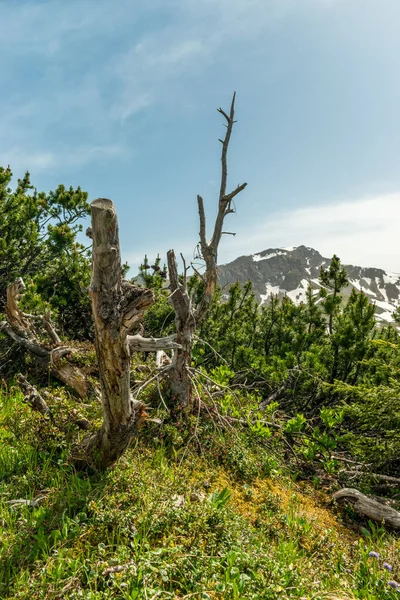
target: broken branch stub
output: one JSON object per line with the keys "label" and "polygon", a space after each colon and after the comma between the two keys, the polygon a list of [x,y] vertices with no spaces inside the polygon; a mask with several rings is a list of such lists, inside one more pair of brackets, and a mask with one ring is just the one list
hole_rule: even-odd
{"label": "broken branch stub", "polygon": [[20,373],[17,378],[17,380],[24,394],[24,401],[34,410],[38,412],[43,415],[48,416],[52,421],[53,419],[52,414],[47,404],[36,388],[32,385],[28,381],[25,376]]}

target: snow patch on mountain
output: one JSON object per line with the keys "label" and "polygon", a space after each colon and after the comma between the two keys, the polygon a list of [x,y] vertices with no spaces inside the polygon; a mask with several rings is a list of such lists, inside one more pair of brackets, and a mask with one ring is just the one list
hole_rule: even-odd
{"label": "snow patch on mountain", "polygon": [[383,280],[385,284],[391,283],[398,284],[400,281],[400,274],[396,273],[384,273],[383,276]]}
{"label": "snow patch on mountain", "polygon": [[263,260],[267,260],[273,258],[277,256],[286,254],[286,253],[285,249],[278,249],[274,252],[273,252],[265,254],[260,254],[252,255],[252,259],[254,262],[258,262]]}
{"label": "snow patch on mountain", "polygon": [[[261,304],[268,303],[272,295],[276,295],[281,298],[287,296],[296,303],[305,302],[307,289],[310,283],[316,296],[321,287],[318,279],[321,266],[328,267],[330,263],[330,259],[324,257],[315,249],[304,246],[297,247],[271,248],[249,256],[242,256],[228,264],[219,266],[219,282],[224,287],[238,281],[243,284],[248,280],[252,281],[254,290]],[[367,294],[376,307],[376,317],[378,321],[387,322],[392,321],[392,314],[396,307],[400,305],[400,274],[387,272],[382,269],[349,265],[343,265],[348,273],[349,285],[344,292],[345,296],[349,295],[354,288]]]}
{"label": "snow patch on mountain", "polygon": [[252,258],[254,262],[257,262],[263,260],[267,260],[274,257],[278,255],[277,253],[271,253],[264,256],[258,255],[253,255],[253,257]]}
{"label": "snow patch on mountain", "polygon": [[265,294],[260,294],[262,304],[264,303],[272,297],[270,296],[282,294],[282,292],[286,293],[286,290],[282,290],[279,286],[273,286],[271,285],[267,282],[265,285]]}

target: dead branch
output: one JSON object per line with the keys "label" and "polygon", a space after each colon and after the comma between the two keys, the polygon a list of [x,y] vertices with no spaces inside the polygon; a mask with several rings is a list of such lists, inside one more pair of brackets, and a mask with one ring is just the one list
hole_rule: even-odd
{"label": "dead branch", "polygon": [[380,483],[385,483],[400,486],[400,478],[388,475],[368,472],[356,470],[345,470],[340,472],[353,477],[367,477],[375,480]]}
{"label": "dead branch", "polygon": [[24,393],[24,400],[33,410],[38,412],[43,415],[48,416],[52,421],[53,419],[52,414],[47,404],[43,398],[39,393],[36,388],[29,383],[25,376],[20,373],[17,377],[17,380],[21,388]]}
{"label": "dead branch", "polygon": [[139,394],[150,384],[155,381],[159,382],[169,371],[172,366],[168,365],[163,367],[155,374],[151,373],[147,379],[141,382],[133,388],[133,392],[138,399]]}
{"label": "dead branch", "polygon": [[50,311],[47,311],[43,316],[43,325],[50,338],[57,346],[62,344],[60,343],[62,343],[52,323],[51,322],[51,318]]}
{"label": "dead branch", "polygon": [[283,383],[278,389],[273,392],[259,404],[258,409],[263,410],[268,407],[272,403],[277,401],[283,397],[287,389],[291,386],[296,375],[299,375],[300,371],[300,368],[296,367],[294,369],[290,370],[289,375]]}
{"label": "dead branch", "polygon": [[183,265],[183,286],[186,287],[187,285],[187,272],[189,269],[189,267],[187,267],[185,258],[183,254],[181,252],[180,254]]}
{"label": "dead branch", "polygon": [[111,574],[115,573],[119,573],[129,568],[133,568],[135,572],[136,570],[133,561],[123,565],[117,565],[109,567],[103,570],[102,575],[104,577],[106,577]]}
{"label": "dead branch", "polygon": [[215,349],[210,343],[197,336],[194,336],[194,340],[209,347],[211,349],[215,356],[216,356],[223,362],[227,365],[229,364],[227,360],[219,353]]}
{"label": "dead branch", "polygon": [[60,346],[61,341],[51,322],[49,313],[39,319],[35,318],[35,321],[40,321],[51,340],[51,344],[46,344],[39,340],[36,330],[27,315],[23,313],[19,307],[18,301],[25,290],[23,279],[19,278],[7,288],[7,305],[6,309],[7,321],[0,322],[0,330],[13,340],[21,347],[28,351],[38,364],[45,370],[49,370],[52,375],[73,389],[81,399],[91,395],[99,398],[99,390],[78,367],[67,360],[61,361],[76,350],[67,346]]}
{"label": "dead branch", "polygon": [[127,339],[130,351],[133,352],[148,352],[162,350],[171,350],[181,348],[181,345],[176,342],[176,334],[162,338],[145,338],[138,334],[132,336],[128,336]]}
{"label": "dead branch", "polygon": [[23,293],[25,292],[26,287],[21,277],[20,277],[7,287],[7,295],[6,312],[7,320],[19,336],[26,337],[35,337],[35,331],[32,324],[28,319],[28,315],[25,315],[20,309],[18,305],[18,301]]}
{"label": "dead branch", "polygon": [[226,419],[233,423],[237,423],[248,427],[257,423],[259,423],[268,427],[283,431],[283,427],[281,424],[263,420],[255,419],[252,420],[240,419],[229,416],[227,416]]}
{"label": "dead branch", "polygon": [[206,218],[205,214],[203,198],[199,195],[197,195],[198,207],[200,227],[199,235],[200,239],[201,249],[202,249],[207,246],[206,233]]}
{"label": "dead branch", "polygon": [[384,525],[391,529],[400,530],[400,512],[389,506],[368,497],[357,490],[352,488],[345,488],[333,494],[333,498],[339,502],[349,502],[353,507],[356,512],[362,516]]}
{"label": "dead branch", "polygon": [[233,191],[227,194],[226,190],[228,173],[227,166],[227,153],[234,123],[234,114],[236,93],[234,93],[231,104],[229,116],[220,108],[217,110],[223,115],[227,121],[227,127],[225,136],[222,142],[221,165],[221,180],[218,207],[218,211],[214,226],[213,234],[210,242],[207,242],[206,231],[206,223],[203,199],[200,195],[197,198],[200,223],[200,244],[202,256],[205,262],[206,268],[204,279],[205,281],[205,288],[203,297],[195,312],[195,316],[196,322],[199,322],[205,315],[210,305],[215,292],[215,288],[217,280],[217,261],[218,249],[222,234],[222,230],[225,217],[234,211],[231,207],[231,200],[246,187],[246,183],[241,184]]}
{"label": "dead branch", "polygon": [[[218,408],[213,396],[207,388],[202,382],[196,372],[192,370],[191,375],[193,379],[197,381],[199,386],[206,394],[210,401],[212,406],[208,407],[206,403],[202,403],[205,409],[209,415],[214,426],[214,429],[217,430],[216,426],[214,422],[214,417],[217,418],[224,429],[228,427],[232,429],[232,425],[230,424],[229,420],[226,416],[219,413]],[[200,395],[195,387],[199,401],[200,403]]]}
{"label": "dead branch", "polygon": [[360,467],[367,467],[370,465],[366,463],[361,463],[361,462],[350,459],[347,457],[341,456],[337,454],[333,454],[330,456],[334,459],[345,463],[357,465]]}
{"label": "dead branch", "polygon": [[[199,237],[200,254],[205,264],[205,275],[199,275],[204,285],[200,302],[196,306],[192,306],[191,299],[187,288],[186,267],[182,284],[179,279],[174,251],[171,250],[167,253],[171,294],[170,299],[175,311],[175,321],[177,333],[177,342],[182,346],[175,352],[170,377],[170,390],[173,401],[182,407],[187,406],[191,401],[193,385],[190,375],[191,358],[195,329],[208,312],[214,296],[217,282],[217,258],[219,245],[223,231],[224,218],[235,210],[231,207],[232,199],[246,187],[246,183],[239,185],[231,192],[227,194],[227,153],[234,123],[234,114],[236,93],[234,93],[232,99],[229,115],[219,107],[218,112],[223,115],[226,121],[226,134],[222,142],[221,163],[221,179],[218,203],[218,209],[211,240],[207,242],[206,219],[203,198],[198,194],[197,199],[200,226]],[[228,234],[232,232],[223,232]]]}

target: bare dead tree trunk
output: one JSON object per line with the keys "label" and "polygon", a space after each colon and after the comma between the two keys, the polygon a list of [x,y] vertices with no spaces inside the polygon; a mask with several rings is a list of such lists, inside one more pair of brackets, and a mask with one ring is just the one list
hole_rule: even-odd
{"label": "bare dead tree trunk", "polygon": [[176,341],[182,346],[174,354],[171,371],[169,377],[169,382],[172,404],[182,408],[186,406],[190,403],[192,390],[192,385],[189,368],[190,366],[194,334],[196,327],[195,317],[190,296],[187,288],[186,275],[186,271],[183,282],[180,282],[177,268],[177,264],[174,251],[170,250],[167,254],[168,265],[170,281],[170,289],[172,290],[171,299],[175,312],[175,321],[177,334]]}
{"label": "bare dead tree trunk", "polygon": [[205,264],[205,272],[202,276],[196,271],[203,283],[204,288],[201,301],[194,307],[187,288],[186,265],[182,282],[179,280],[177,264],[174,251],[170,250],[167,255],[170,280],[171,302],[175,311],[175,319],[177,334],[177,341],[182,347],[175,352],[170,375],[170,389],[173,402],[180,407],[184,407],[191,403],[192,387],[190,372],[190,368],[195,329],[206,315],[211,305],[215,292],[217,281],[217,259],[219,243],[223,234],[234,234],[223,231],[223,224],[226,216],[235,212],[232,203],[234,197],[246,187],[246,183],[240,184],[233,192],[227,193],[227,153],[234,123],[235,93],[232,99],[229,115],[219,107],[218,111],[226,119],[226,133],[224,139],[218,140],[222,143],[221,164],[221,181],[218,204],[218,210],[211,240],[207,242],[206,229],[206,219],[203,199],[199,194],[197,198],[200,226],[200,244],[201,256]]}
{"label": "bare dead tree trunk", "polygon": [[144,309],[153,304],[154,296],[152,291],[135,287],[122,279],[122,275],[117,216],[115,208],[110,199],[97,199],[91,203],[93,251],[92,277],[90,289],[95,330],[95,344],[100,373],[103,416],[103,423],[100,430],[87,441],[86,448],[88,461],[103,469],[115,462],[123,453],[136,433],[138,421],[145,411],[143,403],[132,399],[130,391],[130,352],[127,337],[134,324],[138,322]]}
{"label": "bare dead tree trunk", "polygon": [[[7,321],[0,322],[0,330],[7,335],[20,346],[28,351],[39,365],[45,370],[49,370],[51,374],[74,390],[79,397],[83,399],[89,396],[100,396],[97,388],[89,379],[82,370],[68,361],[68,356],[74,352],[73,348],[63,345],[50,320],[50,314],[46,312],[45,316],[28,315],[22,312],[18,304],[18,300],[25,290],[23,279],[19,278],[7,288],[7,300],[6,311]],[[38,325],[42,326],[51,341],[49,345],[40,341],[36,329]]]}
{"label": "bare dead tree trunk", "polygon": [[90,290],[95,330],[95,343],[100,373],[103,416],[103,423],[99,431],[87,440],[85,446],[86,458],[88,462],[103,470],[115,462],[123,453],[147,416],[145,404],[131,397],[130,382],[131,350],[152,351],[156,349],[178,347],[172,337],[161,339],[145,338],[140,335],[128,335],[142,320],[144,310],[154,302],[154,294],[152,290],[139,288],[122,279],[122,274],[117,216],[114,205],[110,199],[97,199],[91,203],[93,251],[92,276]]}

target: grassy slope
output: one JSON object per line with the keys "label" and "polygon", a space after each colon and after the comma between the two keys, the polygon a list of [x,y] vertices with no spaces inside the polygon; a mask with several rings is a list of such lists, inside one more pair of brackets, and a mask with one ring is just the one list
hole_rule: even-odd
{"label": "grassy slope", "polygon": [[[84,476],[73,471],[66,458],[70,452],[68,439],[76,438],[78,430],[69,417],[71,406],[63,399],[55,405],[56,418],[65,423],[62,435],[23,404],[19,395],[12,391],[0,398],[0,598],[20,598],[39,599],[75,598],[156,599],[211,598],[286,599],[361,598],[370,599],[400,597],[386,582],[400,577],[399,540],[377,527],[368,535],[346,525],[324,494],[304,484],[295,483],[282,469],[273,454],[279,447],[252,444],[241,434],[224,438],[217,433],[217,444],[200,455],[183,444],[178,430],[169,426],[174,445],[163,439],[156,430],[147,432],[143,439],[125,455],[115,468],[104,475]],[[21,505],[11,508],[8,501],[19,498],[29,499],[42,497],[37,507]],[[381,560],[367,557],[370,550],[376,551],[394,567],[393,574],[383,570]],[[93,419],[94,407],[79,405],[79,414]],[[111,574],[107,569],[119,564],[124,568]],[[199,439],[209,434],[200,428]]]}

